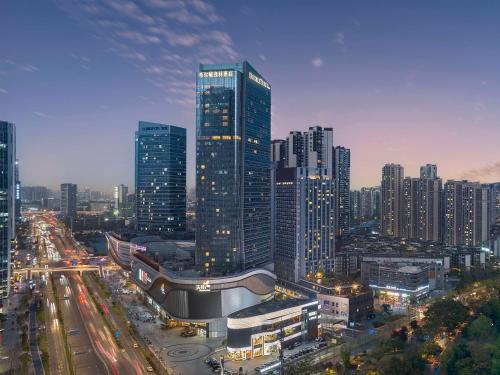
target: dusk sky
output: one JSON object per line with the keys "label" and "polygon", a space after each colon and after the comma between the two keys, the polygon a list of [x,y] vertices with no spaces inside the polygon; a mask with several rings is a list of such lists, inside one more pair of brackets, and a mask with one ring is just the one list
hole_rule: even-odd
{"label": "dusk sky", "polygon": [[0,119],[16,123],[22,184],[27,185],[45,185],[55,188],[63,181],[108,191],[116,184],[125,183],[133,190],[134,162],[134,135],[139,119],[176,125],[188,128],[188,181],[191,188],[194,184],[195,138],[195,78],[199,63],[249,61],[272,86],[272,138],[284,138],[290,130],[303,130],[315,125],[334,127],[334,143],[351,148],[351,188],[378,185],[383,164],[393,162],[403,164],[407,175],[417,176],[419,164],[436,163],[442,178],[466,178],[485,182],[500,181],[500,1],[253,1],[71,0],[5,0],[0,2]]}

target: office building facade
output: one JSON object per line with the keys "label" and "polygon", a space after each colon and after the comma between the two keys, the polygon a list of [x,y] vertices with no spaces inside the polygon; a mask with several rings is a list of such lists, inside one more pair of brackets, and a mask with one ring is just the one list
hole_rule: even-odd
{"label": "office building facade", "polygon": [[135,209],[137,230],[147,232],[170,232],[185,231],[186,227],[186,129],[176,126],[140,121],[138,130],[135,135],[135,192],[136,196]]}
{"label": "office building facade", "polygon": [[331,273],[334,267],[335,237],[335,184],[325,168],[286,168],[277,170],[276,183],[276,210],[275,239],[276,243],[275,254],[275,273],[282,279],[292,282],[297,282],[307,276],[313,276],[318,272]]}
{"label": "office building facade", "polygon": [[217,64],[201,65],[197,76],[196,95],[197,129],[196,158],[196,194],[197,200],[196,215],[197,219],[196,236],[196,265],[207,274],[229,273],[260,266],[271,262],[271,144],[270,140],[271,88],[268,82],[247,62],[234,64]]}
{"label": "office building facade", "polygon": [[15,208],[16,204],[15,185],[16,137],[16,132],[15,125],[9,122],[4,121],[0,121],[0,161],[0,166],[1,170],[0,179],[0,211],[1,215],[0,226],[0,299],[8,298],[10,289],[10,274],[11,252],[11,240],[15,238]]}
{"label": "office building facade", "polygon": [[72,219],[76,218],[77,206],[77,185],[72,183],[64,183],[60,185],[61,201],[61,212],[64,217],[68,219]]}

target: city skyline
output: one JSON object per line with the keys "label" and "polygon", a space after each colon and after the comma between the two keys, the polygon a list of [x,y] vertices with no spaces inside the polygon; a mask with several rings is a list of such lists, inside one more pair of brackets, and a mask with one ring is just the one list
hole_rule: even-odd
{"label": "city skyline", "polygon": [[[430,163],[439,165],[441,178],[491,182],[500,179],[500,152],[495,144],[500,114],[497,101],[499,84],[495,65],[499,52],[490,47],[500,35],[494,25],[496,4],[480,7],[460,2],[427,2],[401,5],[391,1],[363,6],[320,3],[313,9],[304,4],[289,3],[285,12],[279,4],[220,2],[163,2],[152,0],[128,2],[129,7],[118,7],[115,0],[84,3],[49,1],[33,3],[22,1],[1,4],[10,17],[2,23],[0,40],[6,47],[0,63],[0,110],[4,120],[17,124],[21,179],[24,185],[45,185],[55,188],[67,181],[108,191],[120,183],[133,187],[134,130],[139,120],[178,124],[187,129],[187,180],[189,189],[194,188],[195,130],[195,77],[198,63],[247,60],[268,79],[273,88],[272,139],[283,139],[292,130],[304,131],[315,125],[334,128],[334,144],[346,144],[351,150],[352,188],[379,185],[382,166],[391,162],[403,164],[410,175],[416,175],[420,165]],[[271,23],[277,11],[283,11],[279,21]],[[302,28],[308,28],[307,36],[300,33]],[[221,48],[207,48],[216,44]]]}

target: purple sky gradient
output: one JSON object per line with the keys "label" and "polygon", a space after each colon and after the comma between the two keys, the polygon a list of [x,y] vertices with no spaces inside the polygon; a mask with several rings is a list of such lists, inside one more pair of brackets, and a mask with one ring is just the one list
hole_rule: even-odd
{"label": "purple sky gradient", "polygon": [[402,163],[407,175],[417,176],[420,164],[435,163],[442,178],[466,178],[488,182],[500,180],[500,14],[500,2],[475,3],[468,1],[421,1],[412,3],[396,1],[253,1],[133,0],[11,0],[0,3],[0,119],[15,122],[18,128],[18,150],[23,185],[39,184],[56,187],[62,182],[77,182],[81,188],[86,186],[110,191],[112,186],[121,183],[133,186],[134,133],[139,120],[155,121],[183,126],[188,129],[188,182],[193,186],[195,153],[194,82],[199,62],[230,62],[247,59],[272,85],[272,135],[281,139],[291,130],[303,130],[314,125],[334,127],[336,143],[352,149],[352,188],[379,184],[382,165],[388,162]]}

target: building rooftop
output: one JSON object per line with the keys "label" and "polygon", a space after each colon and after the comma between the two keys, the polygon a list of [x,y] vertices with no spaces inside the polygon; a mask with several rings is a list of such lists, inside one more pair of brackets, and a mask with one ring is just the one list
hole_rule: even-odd
{"label": "building rooftop", "polygon": [[285,299],[283,300],[272,300],[268,301],[240,310],[229,315],[228,318],[238,319],[252,317],[256,316],[270,313],[275,312],[286,309],[310,304],[317,303],[316,299]]}

